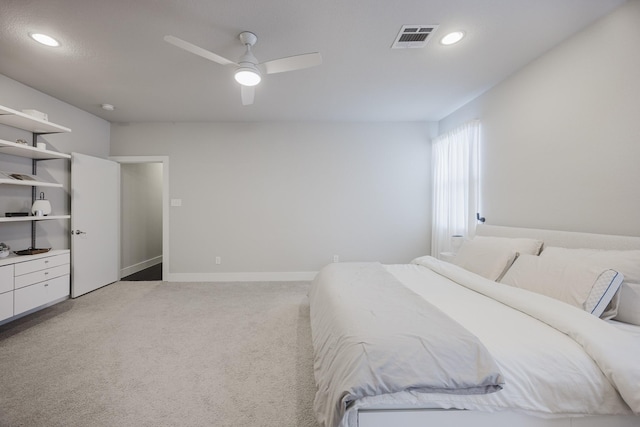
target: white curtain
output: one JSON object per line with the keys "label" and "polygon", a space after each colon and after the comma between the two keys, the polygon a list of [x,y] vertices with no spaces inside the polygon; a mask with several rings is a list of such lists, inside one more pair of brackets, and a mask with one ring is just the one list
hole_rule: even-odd
{"label": "white curtain", "polygon": [[453,251],[452,244],[452,236],[457,235],[468,237],[475,233],[476,217],[479,207],[479,165],[480,121],[472,121],[434,139],[432,143],[433,174],[433,215],[431,255],[439,258],[440,254]]}

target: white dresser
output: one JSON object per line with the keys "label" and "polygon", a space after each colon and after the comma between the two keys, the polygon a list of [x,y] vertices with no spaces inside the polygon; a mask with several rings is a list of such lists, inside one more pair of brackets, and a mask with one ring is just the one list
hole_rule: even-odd
{"label": "white dresser", "polygon": [[24,256],[13,256],[0,260],[0,321],[29,312],[42,307],[68,298],[70,293],[70,250],[55,250],[43,254]]}

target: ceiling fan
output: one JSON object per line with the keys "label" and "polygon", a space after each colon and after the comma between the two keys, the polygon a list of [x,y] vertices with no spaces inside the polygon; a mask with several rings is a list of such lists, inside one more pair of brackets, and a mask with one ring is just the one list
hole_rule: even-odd
{"label": "ceiling fan", "polygon": [[272,74],[303,69],[319,65],[323,62],[319,52],[296,55],[259,63],[250,49],[257,43],[257,37],[253,32],[245,31],[240,33],[238,37],[247,49],[237,62],[232,61],[200,47],[171,35],[164,36],[164,40],[169,43],[187,51],[222,65],[232,65],[236,66],[235,79],[241,86],[241,97],[243,106],[253,104],[255,92],[254,87],[262,80],[262,74]]}

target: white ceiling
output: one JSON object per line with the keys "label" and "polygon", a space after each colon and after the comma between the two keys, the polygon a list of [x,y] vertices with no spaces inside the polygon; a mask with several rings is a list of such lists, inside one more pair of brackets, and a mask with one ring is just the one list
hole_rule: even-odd
{"label": "white ceiling", "polygon": [[[428,121],[439,120],[584,27],[622,4],[624,0],[189,0],[1,0],[0,5],[0,73],[112,122],[161,121],[277,121],[300,120],[382,121]],[[308,52],[320,51],[324,60],[320,67],[266,76],[256,90],[255,105],[242,107],[239,86],[233,79],[233,67],[222,66],[179,49],[163,41],[163,35],[175,35],[235,61],[244,51],[236,35],[246,29],[259,35],[253,54],[261,61]],[[464,30],[468,36],[459,44],[445,48],[435,38],[423,49],[389,49],[402,25],[439,24],[436,37],[453,30]],[[31,32],[44,32],[59,39],[63,46],[52,49],[37,44],[27,36]],[[111,113],[100,109],[102,102],[117,106]]]}

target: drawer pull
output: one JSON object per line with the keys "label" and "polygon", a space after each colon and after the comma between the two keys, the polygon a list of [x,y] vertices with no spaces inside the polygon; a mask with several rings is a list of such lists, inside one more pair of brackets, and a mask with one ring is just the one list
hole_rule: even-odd
{"label": "drawer pull", "polygon": [[45,275],[48,275],[50,273],[48,272],[44,272]]}

